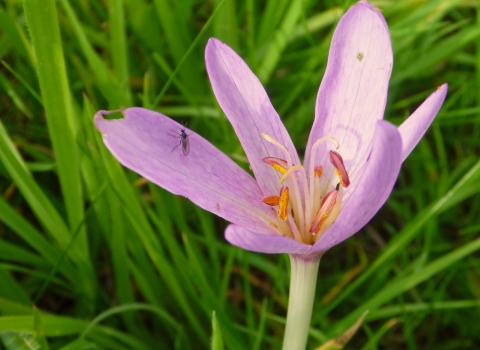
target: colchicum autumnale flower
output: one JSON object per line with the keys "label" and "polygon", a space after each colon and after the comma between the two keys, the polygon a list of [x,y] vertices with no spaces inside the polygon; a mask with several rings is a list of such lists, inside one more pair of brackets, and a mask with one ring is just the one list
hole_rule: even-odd
{"label": "colchicum autumnale flower", "polygon": [[[387,99],[387,92],[393,61],[389,32],[385,20],[379,10],[366,1],[360,1],[341,18],[332,38],[326,71],[317,96],[314,121],[302,163],[286,130],[260,82],[241,58],[227,45],[215,39],[209,39],[205,55],[208,74],[217,100],[241,141],[255,178],[194,131],[187,130],[191,147],[189,155],[171,151],[176,142],[171,130],[180,130],[181,125],[159,113],[140,108],[130,108],[123,111],[124,119],[106,121],[102,116],[110,112],[100,110],[95,117],[96,126],[102,132],[104,143],[122,164],[173,193],[187,197],[201,207],[231,222],[224,234],[230,243],[248,250],[267,253],[289,253],[292,263],[292,279],[291,294],[311,293],[296,298],[313,298],[318,262],[322,253],[359,231],[376,213],[391,193],[402,163],[423,135],[442,105],[447,92],[447,85],[442,85],[398,128],[382,119]],[[312,275],[313,287],[294,291],[294,269],[299,269],[298,274]],[[310,316],[307,309],[299,313],[299,318],[308,318],[308,322],[289,317],[296,312],[289,305],[287,325],[300,322],[308,330]],[[289,342],[287,337],[296,337],[292,334],[286,336],[284,348],[302,348],[302,343]],[[311,261],[313,268],[301,267]],[[311,304],[296,307],[311,309]]]}
{"label": "colchicum autumnale flower", "polygon": [[110,112],[100,110],[95,117],[96,126],[102,133],[105,144],[122,164],[175,194],[185,196],[203,208],[233,223],[226,230],[226,239],[233,244],[248,250],[267,253],[314,254],[323,252],[354,234],[368,222],[385,202],[391,191],[402,163],[423,135],[440,108],[447,91],[446,84],[439,87],[398,129],[382,119],[387,97],[387,89],[393,61],[388,28],[381,13],[369,3],[360,2],[349,10],[341,19],[332,39],[327,68],[317,98],[314,123],[310,134],[303,166],[288,134],[261,84],[242,59],[225,44],[215,39],[209,39],[206,50],[206,64],[213,89],[221,107],[232,124],[247,154],[255,179],[224,154],[195,132],[187,129],[192,147],[188,156],[171,151],[177,141],[170,130],[180,130],[182,126],[162,114],[141,108],[130,108],[123,111],[124,118],[119,120],[105,120],[102,116]]}

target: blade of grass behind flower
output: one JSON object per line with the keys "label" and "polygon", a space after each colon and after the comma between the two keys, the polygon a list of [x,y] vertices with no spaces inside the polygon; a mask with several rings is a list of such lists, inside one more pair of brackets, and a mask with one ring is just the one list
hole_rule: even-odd
{"label": "blade of grass behind flower", "polygon": [[305,3],[304,0],[295,0],[290,3],[290,5],[280,26],[276,31],[270,43],[266,53],[259,65],[258,72],[258,77],[263,84],[267,84],[271,76],[280,59],[281,55],[285,49],[290,38],[294,30],[296,25],[300,19],[304,10]]}
{"label": "blade of grass behind flower", "polygon": [[258,33],[256,41],[259,46],[265,45],[267,43],[274,37],[275,30],[280,24],[281,20],[285,14],[287,7],[290,2],[289,0],[268,0],[265,6],[265,8],[258,23],[259,23]]}
{"label": "blade of grass behind flower", "polygon": [[1,333],[0,337],[7,350],[35,350],[41,347],[31,334],[19,333]]}
{"label": "blade of grass behind flower", "polygon": [[37,268],[38,269],[44,269],[49,265],[47,261],[41,257],[24,248],[21,247],[3,240],[0,240],[0,255],[4,262],[18,263],[21,265],[25,266],[25,265]]}
{"label": "blade of grass behind flower", "polygon": [[2,281],[2,287],[0,291],[1,297],[12,300],[25,305],[29,305],[30,299],[26,292],[24,290],[10,273],[5,270],[1,265],[0,268],[0,281]]}
{"label": "blade of grass behind flower", "polygon": [[[213,26],[214,26],[214,37],[224,42],[237,52],[239,51],[238,30],[239,26],[237,22],[236,14],[237,10],[236,8],[237,0],[226,0],[219,14],[215,18]],[[218,7],[223,0],[214,0],[215,7]]]}
{"label": "blade of grass behind flower", "polygon": [[[125,213],[136,232],[138,233],[144,247],[157,270],[165,281],[173,296],[176,298],[179,305],[185,315],[189,320],[197,333],[201,338],[205,339],[205,335],[200,323],[196,314],[192,311],[192,307],[188,301],[183,289],[181,287],[176,273],[172,268],[166,258],[166,253],[150,228],[147,232],[142,231],[144,226],[130,210],[126,210]],[[127,209],[130,206],[124,204]]]}
{"label": "blade of grass behind flower", "polygon": [[[150,218],[158,228],[165,246],[174,263],[172,267],[177,273],[185,286],[186,294],[191,298],[198,299],[199,293],[202,301],[199,306],[208,315],[213,308],[217,310],[218,317],[226,326],[228,323],[228,317],[222,307],[219,307],[218,281],[217,274],[209,274],[208,271],[212,271],[211,262],[202,252],[206,247],[213,255],[218,253],[211,251],[218,249],[218,244],[201,239],[185,225],[187,221],[184,217],[177,221],[184,224],[180,231],[186,233],[182,235],[183,243],[183,247],[181,247],[172,230],[172,226],[167,226],[165,222],[169,222],[169,213],[165,211],[165,207],[172,207],[172,203],[178,202],[178,198],[159,188],[154,185],[150,185],[151,191],[154,195],[156,207],[158,205],[158,219],[149,207],[145,205],[145,209],[149,214]],[[196,221],[200,222],[199,228],[210,231],[210,235],[214,232],[214,228],[206,223],[212,215],[196,208],[196,213],[199,218]],[[228,344],[238,344],[240,341],[234,332],[229,327],[225,327],[223,331],[223,337]],[[183,212],[180,206],[175,212]],[[207,246],[204,248],[197,243]],[[182,252],[186,250],[186,255]]]}
{"label": "blade of grass behind flower", "polygon": [[417,313],[422,311],[435,310],[448,310],[465,309],[476,308],[480,307],[480,300],[452,300],[454,301],[434,302],[425,302],[413,303],[398,305],[394,305],[383,307],[371,313],[366,319],[370,321],[384,319],[393,317],[398,316],[404,313]]}
{"label": "blade of grass behind flower", "polygon": [[189,47],[194,46],[195,40],[192,44],[189,21],[183,11],[191,13],[194,11],[187,7],[193,3],[189,2],[182,3],[184,9],[179,8],[178,5],[166,0],[154,0],[153,3],[164,34],[172,56],[178,68],[183,61],[189,63],[181,67],[183,68],[179,72],[182,82],[188,82],[188,87],[194,95],[200,94],[202,83],[199,71],[199,66],[197,61],[188,54],[190,50]]}
{"label": "blade of grass behind flower", "polygon": [[132,106],[132,100],[129,81],[129,73],[128,52],[125,21],[124,15],[123,0],[112,0],[108,2],[109,6],[109,19],[111,38],[111,49],[114,72],[119,82],[119,89],[124,92],[127,106]]}
{"label": "blade of grass behind flower", "polygon": [[[149,108],[155,108],[160,102],[163,96],[172,82],[176,75],[180,70],[189,57],[191,53],[196,46],[199,41],[203,36],[204,33],[209,27],[213,21],[213,20],[220,10],[225,2],[225,0],[223,0],[215,9],[212,14],[207,21],[191,44],[183,55],[179,62],[177,64],[175,69],[152,104]],[[166,0],[159,0],[157,1],[160,5],[160,1],[164,2]],[[188,79],[185,81],[189,81]]]}
{"label": "blade of grass behind flower", "polygon": [[322,309],[319,314],[319,318],[322,318],[338,305],[357,288],[366,281],[383,266],[397,256],[415,236],[418,231],[432,218],[474,194],[480,191],[480,161],[478,161],[453,188],[419,214],[399,233],[395,237],[377,258],[371,266],[354,281],[348,286],[344,290],[333,302]]}
{"label": "blade of grass behind flower", "polygon": [[344,328],[353,321],[365,310],[374,310],[384,303],[416,286],[430,277],[480,249],[480,238],[475,239],[477,240],[472,241],[449,253],[448,253],[426,265],[422,270],[415,272],[402,278],[397,279],[388,283],[388,285],[370,299],[359,306],[346,317],[339,322],[332,328],[334,333]]}
{"label": "blade of grass behind flower", "polygon": [[32,114],[28,108],[26,106],[22,99],[13,87],[9,82],[7,78],[0,71],[0,86],[3,87],[4,92],[8,95],[16,107],[26,116],[30,119],[32,119]]}
{"label": "blade of grass behind flower", "polygon": [[[0,297],[0,309],[2,316],[0,316],[0,333],[12,331],[15,332],[22,332],[32,334],[34,331],[34,323],[31,306],[26,306],[22,304]],[[148,349],[144,343],[131,335],[125,334],[112,328],[98,325],[93,328],[89,338],[93,339],[103,348],[110,348],[104,344],[113,345],[115,349],[125,349],[125,346],[130,346],[130,349]],[[61,337],[79,334],[88,326],[88,322],[69,317],[58,316],[47,314],[40,310],[45,335],[51,337]]]}
{"label": "blade of grass behind flower", "polygon": [[[0,196],[0,221],[9,227],[21,237],[31,248],[35,250],[47,261],[52,265],[56,263],[62,254],[45,239],[43,235],[39,232],[24,218],[16,211],[8,205],[8,203]],[[75,269],[69,261],[65,261],[60,270],[66,278],[75,279],[76,274]]]}
{"label": "blade of grass behind flower", "polygon": [[0,27],[2,30],[2,38],[8,38],[8,44],[13,46],[18,54],[25,59],[30,62],[34,62],[33,53],[31,46],[29,44],[25,34],[22,27],[16,24],[14,20],[9,16],[8,12],[4,11],[0,6]]}
{"label": "blade of grass behind flower", "polygon": [[[70,238],[70,233],[65,223],[52,204],[40,188],[28,171],[26,166],[21,157],[8,136],[2,123],[0,121],[0,159],[32,210],[35,214],[37,218],[55,239],[59,244],[63,248],[67,246]],[[77,249],[70,250],[69,254],[75,262],[79,263],[81,260],[81,254]]]}
{"label": "blade of grass behind flower", "polygon": [[94,328],[98,324],[103,320],[112,316],[119,313],[124,313],[130,311],[135,311],[140,310],[149,312],[155,315],[167,324],[172,328],[174,328],[177,332],[181,331],[181,324],[171,317],[171,315],[163,309],[161,308],[145,304],[136,303],[129,304],[118,306],[111,308],[103,312],[95,317],[82,332],[79,336],[80,339],[86,337]]}
{"label": "blade of grass behind flower", "polygon": [[[90,337],[96,340],[102,348],[107,348],[124,349],[126,345],[128,349],[149,349],[143,342],[131,336],[109,327],[101,326],[96,326],[92,331]],[[61,337],[79,334],[87,327],[88,323],[82,320],[78,320],[70,317],[55,316],[42,313],[42,322],[45,336],[50,337]],[[0,316],[0,332],[4,332],[17,331],[31,334],[35,332],[33,316]]]}
{"label": "blade of grass behind flower", "polygon": [[110,72],[106,65],[95,51],[89,41],[81,24],[68,0],[59,0],[63,7],[68,19],[74,30],[74,34],[79,44],[83,54],[92,70],[97,83],[103,95],[108,101],[112,108],[128,107],[130,102],[124,90],[119,88],[119,83],[115,77]]}
{"label": "blade of grass behind flower", "polygon": [[261,305],[259,321],[257,326],[256,329],[256,334],[252,348],[253,350],[257,350],[262,349],[262,344],[264,339],[266,335],[265,332],[265,328],[268,310],[267,312],[268,303],[268,299],[264,298]]}
{"label": "blade of grass behind flower", "polygon": [[[156,51],[152,56],[154,60],[160,67],[167,76],[172,77],[172,82],[176,87],[183,95],[188,103],[193,106],[193,109],[197,111],[199,117],[202,117],[202,111],[195,101],[195,97],[192,94],[179,80],[179,79],[174,76],[173,72],[166,61]],[[168,116],[173,117],[176,115],[168,114],[164,112]],[[177,107],[170,107],[173,108],[179,108]],[[164,111],[163,107],[161,110]]]}
{"label": "blade of grass behind flower", "polygon": [[466,27],[457,33],[450,35],[448,38],[441,41],[428,50],[428,55],[422,55],[420,59],[417,59],[415,65],[407,65],[404,67],[398,65],[394,68],[396,72],[392,75],[391,84],[398,84],[403,81],[412,77],[416,77],[424,73],[429,74],[430,72],[429,67],[434,67],[440,62],[450,57],[462,49],[467,45],[475,41],[480,35],[480,28],[476,27]]}
{"label": "blade of grass behind flower", "polygon": [[208,271],[203,267],[207,266],[201,254],[195,245],[195,241],[189,239],[189,236],[183,233],[182,238],[187,255],[188,263],[192,272],[191,276],[192,284],[197,285],[202,291],[203,302],[202,305],[208,313],[211,309],[211,307],[215,307],[216,303],[216,296],[214,292],[215,285],[211,286],[211,284],[207,275]]}
{"label": "blade of grass behind flower", "polygon": [[114,196],[110,188],[106,188],[106,194],[92,203],[95,196],[103,185],[108,181],[101,157],[100,152],[97,146],[91,125],[91,121],[94,110],[88,98],[84,95],[83,118],[79,121],[82,122],[79,128],[77,135],[80,154],[80,168],[85,185],[85,192],[86,196],[94,206],[99,226],[98,228],[107,236],[111,232],[111,228],[117,217],[110,218],[109,213],[112,207],[108,200],[108,195]]}
{"label": "blade of grass behind flower", "polygon": [[[201,231],[205,240],[204,241],[205,249],[207,249],[209,253],[209,264],[212,264],[215,271],[221,271],[221,266],[218,249],[218,239],[215,233],[217,229],[214,222],[212,214],[207,213],[195,205],[195,210],[198,217],[200,225],[198,227]],[[219,278],[215,278],[215,286],[218,288]],[[195,238],[199,236],[196,234]]]}
{"label": "blade of grass behind flower", "polygon": [[291,41],[310,35],[326,27],[328,27],[338,22],[341,17],[344,13],[344,10],[340,7],[333,7],[322,12],[316,13],[312,16],[307,19],[307,21],[296,26],[290,38],[290,42]]}
{"label": "blade of grass behind flower", "polygon": [[40,349],[45,350],[49,350],[50,348],[47,342],[43,331],[43,327],[41,314],[35,305],[33,305],[33,311],[34,327],[35,331],[34,333],[35,339],[38,343],[40,345]]}
{"label": "blade of grass behind flower", "polygon": [[220,329],[220,326],[216,316],[216,312],[214,310],[212,313],[212,334],[211,349],[214,350],[224,350],[224,346],[222,336]]}
{"label": "blade of grass behind flower", "polygon": [[31,94],[39,103],[43,105],[43,102],[40,96],[32,86],[17,72],[8,64],[4,61],[1,61],[4,66],[19,80],[22,84]]}
{"label": "blade of grass behind flower", "polygon": [[94,293],[93,286],[94,277],[93,268],[89,259],[86,231],[81,223],[83,219],[83,203],[78,162],[77,148],[75,142],[71,98],[69,90],[55,5],[54,0],[25,0],[24,5],[27,22],[32,40],[32,44],[36,59],[36,67],[47,118],[49,133],[51,137],[57,163],[60,182],[68,216],[71,232],[79,229],[79,238],[75,241],[73,250],[77,253],[80,259],[79,265],[83,289],[85,294],[91,297]]}
{"label": "blade of grass behind flower", "polygon": [[247,34],[247,50],[248,57],[245,57],[246,61],[248,65],[252,71],[256,71],[256,59],[255,54],[256,50],[257,28],[256,23],[257,15],[256,4],[257,2],[253,0],[246,0]]}

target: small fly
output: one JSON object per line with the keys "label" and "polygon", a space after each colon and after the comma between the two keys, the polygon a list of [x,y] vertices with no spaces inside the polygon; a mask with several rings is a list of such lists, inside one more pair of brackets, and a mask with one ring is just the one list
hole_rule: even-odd
{"label": "small fly", "polygon": [[184,155],[187,156],[190,150],[190,146],[189,137],[191,135],[186,133],[186,124],[185,124],[178,134],[175,130],[171,130],[177,134],[179,139],[180,139],[178,144],[172,149],[172,153],[178,146],[182,145],[182,150]]}

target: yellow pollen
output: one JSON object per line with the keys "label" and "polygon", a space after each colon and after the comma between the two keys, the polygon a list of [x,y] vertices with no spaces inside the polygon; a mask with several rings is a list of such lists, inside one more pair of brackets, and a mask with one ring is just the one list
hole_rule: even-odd
{"label": "yellow pollen", "polygon": [[345,185],[344,180],[342,175],[340,171],[337,169],[335,169],[338,176],[340,180],[341,185],[345,187],[348,187],[346,186]]}
{"label": "yellow pollen", "polygon": [[314,173],[316,177],[320,178],[322,176],[323,172],[323,168],[322,166],[318,166],[314,168]]}
{"label": "yellow pollen", "polygon": [[268,164],[274,168],[274,169],[282,174],[285,174],[287,171],[288,170],[276,163],[270,162],[269,162]]}
{"label": "yellow pollen", "polygon": [[322,226],[326,219],[329,215],[331,211],[331,208],[330,210],[324,213],[321,218],[317,228],[314,233],[315,234],[319,234],[317,233],[321,230]]}
{"label": "yellow pollen", "polygon": [[287,207],[288,209],[289,197],[289,191],[288,187],[283,186],[280,192],[279,205],[278,213],[278,217],[284,221],[286,221],[288,216]]}

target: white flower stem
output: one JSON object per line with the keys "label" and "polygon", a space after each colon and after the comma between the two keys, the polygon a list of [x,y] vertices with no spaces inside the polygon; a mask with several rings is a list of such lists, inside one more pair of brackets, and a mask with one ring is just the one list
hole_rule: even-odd
{"label": "white flower stem", "polygon": [[308,333],[310,325],[314,299],[318,270],[321,255],[313,256],[308,256],[290,255],[291,267],[291,276],[289,297],[289,301],[283,346],[282,350],[304,350],[306,346],[308,338]]}

